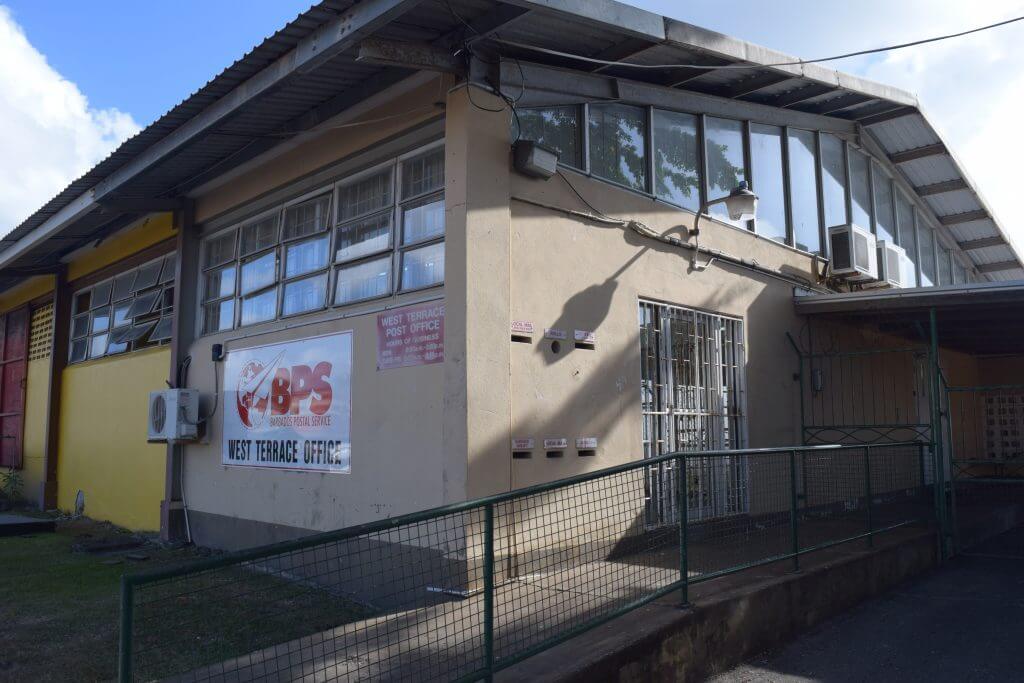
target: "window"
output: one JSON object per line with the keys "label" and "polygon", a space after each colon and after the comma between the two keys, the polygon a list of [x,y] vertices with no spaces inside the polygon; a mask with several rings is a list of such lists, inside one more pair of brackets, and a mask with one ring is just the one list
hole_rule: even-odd
{"label": "window", "polygon": [[202,331],[206,334],[379,297],[441,284],[444,279],[444,149],[436,145],[339,181],[335,185],[286,204],[241,225],[207,239],[202,247]]}
{"label": "window", "polygon": [[879,165],[873,163],[872,178],[875,222],[877,239],[893,242],[896,234],[895,221],[893,209],[893,194],[892,183],[889,177],[884,173]]}
{"label": "window", "polygon": [[[743,125],[740,121],[706,117],[705,122],[705,151],[708,176],[706,180],[708,200],[713,200],[726,196],[742,181],[746,179]],[[720,220],[735,225],[742,225],[737,221],[731,221],[724,206],[720,204],[710,207],[710,213]]]}
{"label": "window", "polygon": [[855,150],[850,150],[849,157],[851,201],[852,211],[852,222],[866,230],[871,230],[871,195],[869,163],[868,157]]}
{"label": "window", "polygon": [[845,146],[841,139],[823,132],[820,136],[822,176],[822,191],[826,228],[849,223],[846,199],[847,175],[845,156]]}
{"label": "window", "polygon": [[173,282],[176,254],[170,254],[76,292],[73,297],[69,362],[73,363],[155,345],[169,341],[171,336],[174,288]]}
{"label": "window", "polygon": [[646,191],[646,156],[645,152],[646,114],[644,108],[617,104],[596,104],[589,107],[589,141],[590,171],[594,175],[639,191]]}
{"label": "window", "polygon": [[[896,193],[897,243],[904,248],[908,257],[915,267],[915,275],[918,268],[918,260],[916,238],[916,232],[914,228],[914,209],[909,200],[901,193]],[[908,286],[914,286],[914,282]]]}
{"label": "window", "polygon": [[689,114],[657,110],[653,114],[653,141],[655,194],[662,199],[695,212],[700,210],[700,183],[697,117]]}
{"label": "window", "polygon": [[[399,170],[402,176],[402,193],[399,211],[402,232],[398,286],[400,291],[409,291],[442,283],[444,278],[444,253],[445,213],[443,187],[443,149],[438,149],[400,163]],[[428,178],[419,178],[419,168],[425,164],[431,168]]]}
{"label": "window", "polygon": [[814,253],[821,253],[816,169],[817,165],[817,155],[815,133],[791,128],[788,132],[789,174],[789,182],[794,244],[799,249]]}
{"label": "window", "polygon": [[518,109],[518,120],[520,128],[519,138],[533,141],[556,150],[559,155],[559,162],[577,168],[583,168],[582,151],[580,141],[579,108],[574,105],[539,109]]}
{"label": "window", "polygon": [[936,282],[935,237],[932,228],[919,221],[918,226],[917,234],[919,245],[919,256],[920,260],[919,269],[921,286],[934,286]]}
{"label": "window", "polygon": [[750,145],[752,188],[759,198],[755,222],[756,232],[764,237],[783,243],[787,242],[787,227],[782,155],[782,127],[750,124]]}

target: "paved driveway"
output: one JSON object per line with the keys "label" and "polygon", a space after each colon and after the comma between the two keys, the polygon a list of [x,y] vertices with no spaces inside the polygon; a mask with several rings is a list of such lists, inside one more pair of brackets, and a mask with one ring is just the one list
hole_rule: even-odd
{"label": "paved driveway", "polygon": [[715,683],[820,681],[830,683],[861,681],[1024,681],[1024,527],[1018,527],[971,549],[935,571],[829,621],[784,648],[766,654],[712,679]]}

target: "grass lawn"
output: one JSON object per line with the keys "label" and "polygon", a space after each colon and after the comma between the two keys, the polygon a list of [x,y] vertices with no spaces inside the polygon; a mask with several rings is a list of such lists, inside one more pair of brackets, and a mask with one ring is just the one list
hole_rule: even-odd
{"label": "grass lawn", "polygon": [[[89,521],[59,523],[57,532],[24,537],[0,538],[0,677],[0,681],[102,681],[116,678],[121,575],[197,559],[191,549],[173,550],[150,546],[128,552],[142,552],[149,558],[143,562],[124,559],[125,552],[100,555],[74,551],[77,542],[124,533]],[[182,672],[367,616],[365,609],[317,590],[233,567],[175,584],[161,585],[158,599],[136,608],[136,671],[146,678]],[[140,599],[155,597],[142,593]]]}

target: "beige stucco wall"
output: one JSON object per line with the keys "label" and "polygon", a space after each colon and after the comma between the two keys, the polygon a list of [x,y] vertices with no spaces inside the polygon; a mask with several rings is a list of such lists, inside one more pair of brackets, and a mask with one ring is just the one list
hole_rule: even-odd
{"label": "beige stucco wall", "polygon": [[[446,315],[446,363],[387,370],[377,370],[377,315],[385,308],[443,299],[449,312],[460,303],[449,300],[450,282],[446,287],[395,296],[390,298],[198,338],[190,347],[189,385],[203,393],[205,411],[214,393],[214,372],[223,380],[223,364],[210,362],[210,345],[221,342],[227,351],[345,331],[352,332],[351,473],[326,473],[234,467],[221,465],[223,411],[230,408],[222,403],[211,420],[204,443],[185,446],[185,498],[190,511],[308,530],[327,530],[420,510],[465,498],[465,449],[456,454],[441,445],[447,417],[465,390],[445,390],[448,367],[465,359],[457,351],[458,313]],[[417,114],[364,126],[334,129],[228,181],[197,200],[197,217],[201,220],[240,207],[344,160],[373,150],[375,145],[436,117],[441,108],[429,108],[439,97],[440,81],[434,80],[360,116],[373,119],[415,109]],[[454,196],[450,187],[463,185],[467,164],[459,159],[448,159],[448,197]],[[452,216],[453,203],[449,203],[448,233],[464,230]],[[463,120],[449,116],[461,128]]]}
{"label": "beige stucco wall", "polygon": [[[791,302],[793,285],[719,261],[702,272],[690,269],[691,253],[629,232],[513,200],[512,295],[510,319],[533,321],[536,331],[530,344],[512,343],[512,436],[535,438],[533,458],[512,461],[511,486],[517,487],[641,458],[639,299],[644,298],[743,318],[747,345],[747,406],[750,446],[788,445],[797,440],[797,389],[792,377],[797,365],[785,335],[799,327]],[[679,227],[692,225],[692,214],[568,171],[569,180],[600,211],[619,218],[637,219],[662,234],[683,235]],[[733,228],[704,220],[700,244],[811,279],[811,257]],[[544,182],[513,175],[512,195],[564,208],[588,210],[558,176]],[[541,444],[545,438],[568,438],[570,446],[561,458],[546,458]],[[556,355],[543,337],[545,327],[565,330],[570,338]],[[576,437],[597,437],[597,457],[579,458],[573,445]],[[575,349],[571,337],[576,329],[596,332],[595,350]]]}

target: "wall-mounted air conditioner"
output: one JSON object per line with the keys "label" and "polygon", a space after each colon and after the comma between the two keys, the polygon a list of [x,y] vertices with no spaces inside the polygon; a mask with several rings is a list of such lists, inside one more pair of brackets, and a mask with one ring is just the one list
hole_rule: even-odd
{"label": "wall-mounted air conditioner", "polygon": [[865,287],[885,287],[900,288],[905,287],[905,270],[904,261],[908,260],[904,249],[889,240],[878,240],[877,245],[877,255],[878,277],[876,281],[864,284]]}
{"label": "wall-mounted air conditioner", "polygon": [[828,231],[831,257],[831,271],[834,276],[857,282],[877,279],[877,250],[875,238],[870,232],[854,224],[830,227]]}
{"label": "wall-mounted air conditioner", "polygon": [[194,389],[169,389],[150,392],[148,418],[148,442],[177,442],[195,440],[198,435],[199,407],[199,391]]}

